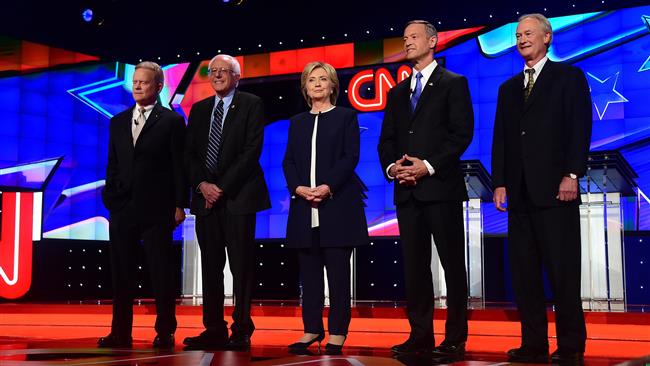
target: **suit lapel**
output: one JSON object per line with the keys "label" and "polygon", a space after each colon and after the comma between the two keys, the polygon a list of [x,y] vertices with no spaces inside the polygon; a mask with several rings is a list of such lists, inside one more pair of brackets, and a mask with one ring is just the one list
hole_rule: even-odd
{"label": "suit lapel", "polygon": [[422,105],[426,103],[425,101],[434,93],[434,87],[439,81],[442,76],[443,72],[442,67],[439,65],[436,67],[424,86],[423,85],[423,90],[414,112],[412,115],[412,119],[415,118],[420,110],[422,109]]}
{"label": "suit lapel", "polygon": [[227,136],[233,127],[234,121],[240,108],[239,103],[240,100],[238,91],[236,89],[232,100],[227,112],[224,123],[223,130],[223,134],[221,147],[223,150],[223,146],[226,140]]}
{"label": "suit lapel", "polygon": [[123,117],[121,117],[121,132],[124,136],[124,140],[125,138],[128,142],[128,146],[130,147],[130,152],[132,153],[134,148],[133,143],[133,135],[132,128],[133,118],[132,118],[134,110],[136,106],[134,104],[128,111],[128,113],[124,113]]}
{"label": "suit lapel", "polygon": [[146,134],[156,123],[157,123],[161,116],[163,111],[163,107],[158,103],[157,102],[149,115],[143,128],[138,138],[139,141],[145,133]]}

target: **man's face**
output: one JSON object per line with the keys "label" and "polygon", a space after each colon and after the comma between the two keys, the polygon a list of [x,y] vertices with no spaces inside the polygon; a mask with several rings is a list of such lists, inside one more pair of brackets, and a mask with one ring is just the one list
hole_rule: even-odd
{"label": "man's face", "polygon": [[158,94],[162,88],[162,84],[156,83],[155,80],[155,71],[143,68],[137,68],[133,75],[133,81],[132,94],[135,101],[138,105],[144,106],[154,104]]}
{"label": "man's face", "polygon": [[236,74],[230,62],[226,58],[219,57],[212,62],[209,67],[209,79],[212,87],[218,95],[222,97],[226,95],[235,88],[240,78],[240,75]]}
{"label": "man's face", "polygon": [[405,29],[403,38],[407,61],[408,60],[412,62],[421,60],[428,57],[431,54],[431,50],[435,47],[437,40],[435,37],[427,37],[425,24],[410,24]]}
{"label": "man's face", "polygon": [[541,23],[537,19],[531,18],[526,18],[519,22],[516,30],[517,48],[522,57],[527,61],[537,61],[541,59],[546,55],[547,51],[546,45],[550,42],[550,33],[546,33],[543,31]]}

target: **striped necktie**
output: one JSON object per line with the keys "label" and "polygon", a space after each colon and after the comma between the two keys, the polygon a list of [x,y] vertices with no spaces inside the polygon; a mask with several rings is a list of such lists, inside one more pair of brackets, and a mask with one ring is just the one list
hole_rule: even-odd
{"label": "striped necktie", "polygon": [[525,71],[528,75],[528,81],[524,91],[524,100],[527,101],[530,96],[532,92],[533,86],[534,88],[535,78],[534,80],[535,69],[531,68],[530,69],[526,69]]}
{"label": "striped necktie", "polygon": [[211,172],[215,171],[217,167],[218,157],[222,139],[224,104],[223,100],[220,100],[214,109],[212,114],[208,145],[207,151],[206,164],[207,169]]}

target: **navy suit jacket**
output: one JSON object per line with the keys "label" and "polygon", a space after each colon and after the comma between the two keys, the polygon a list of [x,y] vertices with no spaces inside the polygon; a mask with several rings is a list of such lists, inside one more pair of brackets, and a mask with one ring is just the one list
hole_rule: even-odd
{"label": "navy suit jacket", "polygon": [[405,186],[394,182],[394,201],[396,205],[405,202],[412,196],[419,201],[426,202],[453,201],[463,201],[468,199],[466,187],[460,165],[460,158],[472,140],[474,117],[467,79],[463,76],[451,72],[438,65],[434,70],[423,90],[415,110],[411,112],[410,101],[410,78],[405,79],[389,91],[378,147],[380,160],[384,174],[389,165],[406,154],[428,161],[435,170],[435,175],[422,177],[415,186]]}
{"label": "navy suit jacket", "polygon": [[[319,114],[316,148],[316,185],[328,184],[334,196],[319,203],[320,245],[324,247],[334,247],[363,245],[368,243],[368,234],[363,202],[364,186],[354,171],[358,163],[360,151],[360,132],[355,110],[336,106],[333,110]],[[311,207],[309,202],[294,193],[298,186],[310,186],[311,144],[315,115],[305,111],[291,118],[287,147],[283,163],[283,168],[289,191],[292,196],[287,227],[287,242],[289,247],[310,247],[312,238],[311,221]]]}

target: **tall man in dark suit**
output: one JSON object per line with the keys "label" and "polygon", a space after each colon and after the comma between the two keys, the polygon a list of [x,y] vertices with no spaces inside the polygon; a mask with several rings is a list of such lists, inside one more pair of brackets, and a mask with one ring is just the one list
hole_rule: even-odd
{"label": "tall man in dark suit", "polygon": [[114,295],[111,334],[98,340],[99,347],[130,347],[132,343],[134,269],[135,265],[133,252],[141,239],[144,245],[156,306],[157,315],[155,329],[157,333],[153,345],[162,348],[173,348],[176,328],[174,282],[175,269],[172,259],[173,228],[185,219],[183,208],[187,206],[188,192],[184,179],[183,157],[185,125],[183,117],[156,102],[164,83],[164,75],[160,66],[152,62],[142,62],[135,67],[132,95],[137,104],[111,118],[106,183],[102,193],[103,201],[110,213],[110,250],[112,281]]}
{"label": "tall man in dark suit", "polygon": [[473,110],[466,78],[445,69],[434,60],[434,51],[437,41],[437,33],[433,25],[425,21],[410,21],[404,30],[404,44],[407,59],[414,65],[411,77],[398,84],[389,93],[378,148],[381,163],[387,178],[395,181],[394,196],[402,244],[408,315],[411,331],[407,341],[392,348],[395,353],[429,352],[434,346],[433,323],[434,298],[431,267],[432,236],[446,275],[448,312],[444,341],[433,352],[459,359],[464,356],[467,333],[467,283],[465,266],[462,203],[468,197],[460,165],[460,157],[469,145],[473,135]]}
{"label": "tall man in dark suit", "polygon": [[580,234],[578,178],[585,173],[590,141],[592,114],[589,88],[583,72],[575,67],[550,61],[546,55],[552,39],[552,30],[549,22],[541,13],[521,16],[516,32],[517,48],[525,62],[524,70],[500,85],[495,121],[492,160],[492,172],[495,189],[494,202],[497,209],[505,212],[506,195],[508,202],[508,245],[514,292],[521,320],[522,346],[507,353],[512,362],[548,362],[547,320],[542,275],[542,265],[546,268],[555,299],[558,348],[552,355],[553,362],[581,362],[585,346],[586,332],[580,296],[581,238]]}
{"label": "tall man in dark suit", "polygon": [[[217,55],[209,63],[209,80],[217,95],[194,103],[189,116],[185,155],[189,169],[192,192],[191,212],[196,215],[196,231],[201,251],[203,291],[203,322],[206,329],[199,336],[185,338],[184,343],[191,349],[213,349],[218,348],[245,349],[250,346],[250,337],[255,329],[250,313],[250,307],[254,267],[254,245],[256,212],[269,208],[270,202],[267,188],[259,161],[262,147],[264,127],[263,103],[259,97],[236,89],[240,78],[240,65],[236,59],[227,55]],[[226,258],[226,248],[233,277],[235,305],[233,314],[232,335],[228,338],[227,323],[224,319],[224,278],[223,274]]]}

